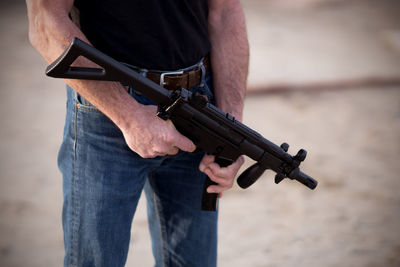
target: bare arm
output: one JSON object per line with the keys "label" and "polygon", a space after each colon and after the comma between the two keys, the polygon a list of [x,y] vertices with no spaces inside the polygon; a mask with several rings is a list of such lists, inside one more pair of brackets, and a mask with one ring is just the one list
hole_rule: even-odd
{"label": "bare arm", "polygon": [[242,119],[243,102],[245,94],[248,71],[249,57],[249,49],[244,14],[239,0],[209,0],[210,7],[209,20],[209,32],[212,46],[211,51],[211,58],[215,91],[217,104],[219,108],[234,115],[238,120]]}
{"label": "bare arm", "polygon": [[[119,83],[113,82],[109,82],[74,80],[66,80],[66,83],[99,109],[115,123],[121,130],[129,147],[143,157],[154,157],[158,155],[176,154],[180,148],[185,151],[192,151],[196,148],[191,141],[178,133],[173,125],[170,121],[164,121],[155,116],[156,112],[156,108],[152,106],[145,106],[141,105],[134,100]],[[80,30],[70,19],[68,15],[73,5],[73,0],[26,0],[27,6],[29,22],[29,37],[31,44],[35,47],[48,63],[54,61],[65,49],[73,38],[76,37],[88,42],[88,40]],[[79,58],[74,64],[78,65],[89,66],[93,63],[83,58]]]}
{"label": "bare arm", "polygon": [[[223,111],[231,113],[236,119],[241,120],[247,79],[249,59],[249,51],[244,14],[239,0],[209,0],[209,31],[212,48],[211,49],[211,58],[216,101],[217,106]],[[222,168],[214,162],[214,157],[206,155],[203,159],[200,165],[200,170],[206,173],[212,180],[219,184],[208,187],[208,192],[220,193],[232,187],[236,175],[240,167],[244,163],[244,159],[241,157],[234,163],[226,168]]]}

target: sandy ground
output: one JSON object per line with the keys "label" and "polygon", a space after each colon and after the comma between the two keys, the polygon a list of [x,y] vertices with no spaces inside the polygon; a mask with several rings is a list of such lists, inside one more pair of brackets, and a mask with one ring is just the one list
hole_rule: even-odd
{"label": "sandy ground", "polygon": [[[285,141],[292,145],[290,151],[294,153],[299,148],[307,148],[309,155],[302,168],[320,182],[318,188],[313,192],[293,181],[285,181],[278,185],[273,184],[272,173],[266,173],[260,181],[246,191],[236,187],[225,194],[220,206],[219,266],[369,266],[400,266],[400,229],[399,225],[400,193],[400,85],[388,87],[359,88],[331,91],[300,91],[282,94],[249,95],[246,100],[245,123],[256,129],[270,140],[279,144]],[[2,1],[0,5],[0,56],[2,65],[0,75],[0,251],[0,266],[10,267],[31,266],[61,266],[63,255],[61,220],[61,177],[56,165],[56,157],[61,138],[64,116],[65,96],[62,82],[44,77],[45,63],[28,43],[25,9],[22,1]],[[398,1],[375,1],[369,0],[347,1],[296,1],[296,8],[287,1],[248,0],[244,2],[248,24],[252,55],[250,86],[257,86],[285,82],[301,82],[332,81],[372,76],[381,77],[400,77],[400,61],[399,46],[394,37],[400,30]],[[142,198],[135,218],[127,266],[149,266],[153,264],[145,211],[145,203]]]}

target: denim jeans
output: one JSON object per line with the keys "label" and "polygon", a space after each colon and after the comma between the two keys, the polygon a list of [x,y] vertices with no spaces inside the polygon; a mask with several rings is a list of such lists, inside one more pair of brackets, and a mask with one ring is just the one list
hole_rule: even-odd
{"label": "denim jeans", "polygon": [[[177,156],[158,157],[151,159],[144,159],[128,148],[119,128],[109,119],[69,87],[67,87],[67,109],[63,140],[59,153],[58,160],[59,167],[63,175],[63,224],[65,251],[64,266],[124,266],[127,257],[132,221],[142,190],[146,193],[149,226],[152,240],[152,248],[156,266],[215,266],[217,254],[217,212],[201,211],[201,197],[205,175],[197,169],[203,154],[188,153],[180,152]],[[153,104],[149,100],[130,89],[130,94],[143,104]],[[199,88],[211,95],[211,76],[206,76],[206,86]]]}

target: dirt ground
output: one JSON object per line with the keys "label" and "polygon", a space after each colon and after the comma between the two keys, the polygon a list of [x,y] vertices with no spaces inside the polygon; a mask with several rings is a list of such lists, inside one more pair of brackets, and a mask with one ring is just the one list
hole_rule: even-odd
{"label": "dirt ground", "polygon": [[[312,191],[297,183],[289,180],[275,186],[272,173],[267,173],[252,187],[246,190],[239,189],[237,185],[225,194],[220,204],[219,266],[239,267],[246,266],[309,266],[313,267],[360,266],[400,266],[400,85],[394,82],[392,86],[367,85],[341,90],[301,90],[282,93],[247,94],[244,121],[274,143],[288,142],[292,153],[303,147],[309,152],[302,170],[319,180],[317,189]],[[62,134],[65,102],[64,86],[60,80],[45,78],[44,71],[46,64],[28,43],[24,1],[1,1],[0,6],[0,56],[1,60],[0,85],[0,267],[42,266],[62,266],[63,242],[61,223],[62,190],[61,176],[56,165],[56,157]],[[278,1],[248,0],[243,2],[248,23],[251,57],[249,88],[286,83],[334,82],[340,80],[363,79],[367,77],[400,78],[400,4],[395,0],[320,1],[316,0]],[[144,202],[142,198],[133,225],[131,243],[127,266],[149,266],[153,264]]]}

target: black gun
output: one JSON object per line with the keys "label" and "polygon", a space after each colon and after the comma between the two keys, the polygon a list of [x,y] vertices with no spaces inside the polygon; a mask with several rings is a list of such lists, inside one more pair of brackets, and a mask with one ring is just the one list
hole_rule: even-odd
{"label": "black gun", "polygon": [[[158,105],[158,116],[165,120],[171,119],[178,131],[193,141],[197,148],[216,157],[216,162],[222,167],[230,165],[241,155],[245,155],[257,162],[244,171],[237,180],[238,185],[243,188],[250,187],[268,168],[276,172],[275,183],[279,183],[285,178],[295,179],[309,188],[314,189],[317,185],[317,181],[299,170],[299,166],[306,156],[307,152],[302,148],[294,157],[287,153],[289,145],[284,142],[280,147],[261,136],[261,135],[238,121],[231,115],[223,112],[209,102],[206,96],[199,93],[193,93],[183,88],[178,88],[174,91],[169,91],[139,74],[127,66],[117,61],[77,38],[75,38],[61,56],[48,66],[45,74],[52,77],[60,78],[92,80],[117,81],[132,86],[138,92],[150,99]],[[217,193],[206,193],[206,188],[214,183],[207,177],[203,190],[202,203],[202,210],[216,211],[217,206]],[[85,57],[100,66],[101,68],[74,67],[70,65],[80,56]]]}

